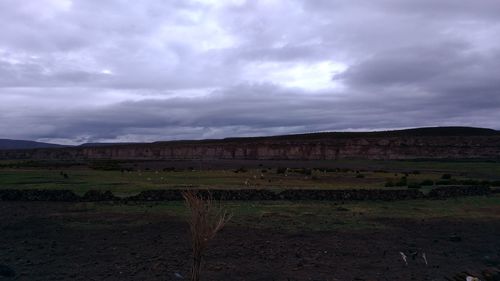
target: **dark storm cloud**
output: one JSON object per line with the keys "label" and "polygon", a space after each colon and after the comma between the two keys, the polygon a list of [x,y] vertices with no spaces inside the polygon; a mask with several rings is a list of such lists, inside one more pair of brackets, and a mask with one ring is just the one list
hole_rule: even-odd
{"label": "dark storm cloud", "polygon": [[250,48],[246,50],[244,49],[240,51],[237,55],[238,58],[248,60],[255,60],[278,61],[303,60],[322,60],[325,52],[324,47],[320,46],[299,45],[291,46],[283,46],[271,48]]}
{"label": "dark storm cloud", "polygon": [[351,87],[367,92],[396,91],[403,95],[420,95],[421,99],[429,102],[428,106],[436,106],[440,104],[453,105],[457,110],[474,108],[479,109],[500,107],[500,80],[497,75],[500,70],[500,49],[494,49],[485,54],[471,50],[467,44],[443,44],[405,48],[391,50],[377,54],[372,57],[352,66],[341,74],[334,76],[334,80],[339,79]]}
{"label": "dark storm cloud", "polygon": [[132,2],[119,0],[105,1],[62,0],[22,1],[0,0],[0,137],[35,139],[71,143],[87,141],[116,140],[131,141],[278,134],[331,130],[379,129],[441,125],[473,125],[500,129],[500,78],[500,51],[497,38],[500,31],[500,2],[493,0],[468,1],[396,0],[356,1],[332,0],[302,1],[273,1],[213,0]]}
{"label": "dark storm cloud", "polygon": [[344,11],[357,11],[361,10],[368,11],[372,10],[373,14],[382,13],[391,17],[403,16],[407,14],[427,17],[438,21],[447,20],[451,17],[460,21],[481,20],[490,20],[499,21],[497,16],[500,11],[500,5],[498,1],[494,0],[481,0],[477,1],[455,0],[445,0],[437,1],[431,0],[411,1],[389,0],[366,1],[322,0],[314,1],[303,1],[304,7],[328,13],[335,10]]}
{"label": "dark storm cloud", "polygon": [[414,97],[382,96],[366,97],[360,94],[352,94],[355,96],[333,98],[327,95],[315,95],[300,93],[272,85],[252,85],[246,84],[236,86],[205,98],[187,98],[153,99],[123,102],[118,104],[92,109],[79,109],[56,114],[45,112],[24,112],[23,117],[27,123],[41,119],[51,125],[37,128],[32,133],[42,140],[49,139],[63,140],[70,138],[80,142],[103,141],[130,141],[134,140],[153,141],[168,135],[170,139],[186,139],[217,138],[236,135],[245,136],[323,131],[334,127],[340,130],[380,128],[403,128],[410,122],[418,126],[428,126],[437,123],[448,125],[464,124],[469,125],[494,124],[495,120],[470,119],[463,116],[486,115],[500,119],[500,115],[496,109],[454,108],[449,102],[430,107],[427,100]]}
{"label": "dark storm cloud", "polygon": [[449,44],[443,43],[441,44],[426,46],[414,46],[403,48],[392,49],[374,54],[369,58],[351,66],[344,72],[334,77],[334,79],[340,79],[351,85],[359,87],[368,86],[378,86],[382,87],[393,86],[425,86],[422,83],[435,80],[455,69],[466,66],[473,62],[467,55],[463,54],[465,48],[460,44]]}

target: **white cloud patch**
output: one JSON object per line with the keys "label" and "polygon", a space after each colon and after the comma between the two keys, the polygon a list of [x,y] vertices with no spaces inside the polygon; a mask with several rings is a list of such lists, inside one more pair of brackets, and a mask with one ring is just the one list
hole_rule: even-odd
{"label": "white cloud patch", "polygon": [[340,84],[332,79],[333,76],[346,70],[346,66],[340,63],[335,63],[328,61],[321,61],[312,63],[296,62],[258,62],[248,65],[244,76],[250,81],[265,83],[274,83],[286,87],[315,91],[319,90],[334,89],[340,87]]}

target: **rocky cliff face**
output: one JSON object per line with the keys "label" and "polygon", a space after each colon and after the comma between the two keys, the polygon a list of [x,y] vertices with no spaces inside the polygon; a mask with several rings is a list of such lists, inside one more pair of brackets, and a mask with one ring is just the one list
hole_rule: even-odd
{"label": "rocky cliff face", "polygon": [[427,158],[437,159],[442,158],[500,158],[500,135],[478,136],[403,136],[333,137],[326,135],[321,137],[311,138],[256,138],[203,141],[175,142],[105,146],[101,147],[82,147],[47,149],[19,150],[0,151],[0,159],[142,159],[147,160],[178,159],[228,159],[245,160],[249,159],[264,160],[327,160],[351,158],[366,159],[404,159]]}

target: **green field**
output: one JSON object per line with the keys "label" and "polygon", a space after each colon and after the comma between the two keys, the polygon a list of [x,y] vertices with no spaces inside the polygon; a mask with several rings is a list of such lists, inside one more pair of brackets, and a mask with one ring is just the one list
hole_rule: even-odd
{"label": "green field", "polygon": [[[391,227],[384,223],[384,219],[439,220],[453,221],[458,219],[479,221],[500,220],[500,195],[486,197],[482,196],[443,200],[422,200],[398,201],[389,203],[377,201],[363,202],[351,202],[343,204],[328,202],[299,202],[281,201],[271,202],[253,201],[224,202],[222,206],[233,215],[230,225],[259,228],[280,229],[286,231],[328,231],[336,229],[373,229]],[[129,214],[145,216],[168,216],[182,220],[186,220],[187,210],[183,202],[176,201],[174,202],[166,202],[123,204],[99,203],[76,203],[71,210],[76,213],[86,212],[104,215],[117,214]],[[130,222],[136,224],[142,222],[135,220]],[[97,227],[96,222],[91,221],[92,226]],[[79,223],[78,227],[83,226]]]}
{"label": "green field", "polygon": [[80,194],[92,189],[113,191],[116,195],[127,195],[149,189],[226,188],[251,188],[286,189],[301,188],[328,189],[373,188],[404,189],[408,186],[417,185],[425,191],[437,185],[467,184],[468,179],[473,184],[483,184],[491,186],[498,186],[500,182],[500,163],[468,161],[453,162],[439,161],[392,161],[345,160],[341,161],[319,161],[308,167],[306,162],[302,168],[273,167],[271,163],[257,167],[225,169],[161,168],[145,168],[125,162],[77,163],[61,163],[25,161],[0,161],[0,189],[68,189]]}
{"label": "green field", "polygon": [[[340,161],[321,161],[300,163],[302,168],[295,166],[288,168],[271,161],[252,166],[241,162],[235,163],[234,168],[195,169],[191,167],[174,167],[122,161],[82,162],[78,163],[66,162],[0,161],[0,189],[67,189],[81,195],[89,190],[108,190],[119,196],[132,195],[144,190],[159,189],[186,189],[195,188],[208,189],[212,188],[224,189],[261,188],[276,190],[299,188],[304,189],[351,189],[355,188],[376,189],[405,189],[419,187],[424,193],[439,185],[462,184],[469,182],[498,188],[500,176],[500,163],[495,162],[463,161],[395,161],[344,160]],[[447,218],[500,219],[500,196],[496,196],[453,199],[444,201],[418,200],[391,202],[353,202],[340,205],[335,202],[226,202],[226,207],[235,215],[232,224],[300,230],[326,230],[338,228],[362,228],[385,227],[379,219],[386,218]],[[186,209],[182,202],[150,203],[130,204],[76,203],[73,209],[101,213],[115,213],[164,214],[179,218],[184,218]]]}

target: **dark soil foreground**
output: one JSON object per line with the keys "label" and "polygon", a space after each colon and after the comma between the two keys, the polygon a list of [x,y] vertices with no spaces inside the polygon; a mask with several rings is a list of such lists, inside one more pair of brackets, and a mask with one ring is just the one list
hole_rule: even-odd
{"label": "dark soil foreground", "polygon": [[[319,281],[336,280],[443,280],[463,271],[478,272],[498,265],[500,253],[500,221],[431,220],[421,221],[388,219],[381,222],[389,227],[376,230],[349,230],[315,233],[293,233],[230,226],[223,230],[210,246],[204,267],[203,280],[313,280]],[[75,209],[73,203],[27,202],[0,202],[0,264],[15,271],[16,277],[0,277],[6,280],[187,280],[186,276],[189,269],[190,254],[188,228],[187,224],[175,218],[155,215],[104,214]],[[400,252],[404,252],[408,258],[408,267],[402,260]],[[424,251],[429,262],[426,267],[422,255]]]}

